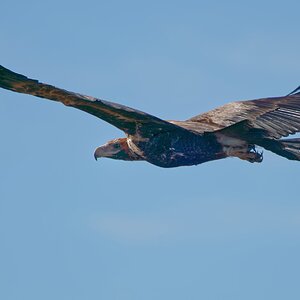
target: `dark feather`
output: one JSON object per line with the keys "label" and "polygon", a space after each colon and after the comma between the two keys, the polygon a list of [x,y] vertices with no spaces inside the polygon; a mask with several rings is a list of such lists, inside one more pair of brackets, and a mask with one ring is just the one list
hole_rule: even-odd
{"label": "dark feather", "polygon": [[79,109],[95,116],[108,122],[127,133],[132,135],[137,133],[142,135],[144,137],[148,137],[161,132],[173,130],[182,130],[175,125],[151,115],[135,109],[130,108],[126,106],[88,96],[57,88],[47,84],[41,83],[36,80],[30,79],[20,74],[15,73],[1,66],[0,67],[0,87],[20,93],[24,93],[60,102],[66,105]]}

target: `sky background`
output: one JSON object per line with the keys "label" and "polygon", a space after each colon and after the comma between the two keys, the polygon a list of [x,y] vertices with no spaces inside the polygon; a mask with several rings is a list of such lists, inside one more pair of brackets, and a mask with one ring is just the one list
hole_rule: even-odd
{"label": "sky background", "polygon": [[[233,158],[191,167],[164,169],[142,162],[127,162],[104,159],[94,162],[93,150],[110,139],[123,136],[122,132],[101,120],[77,110],[49,101],[1,90],[0,95],[0,298],[7,300],[63,300],[100,299],[125,300],[180,299],[231,300],[300,299],[300,204],[299,187],[300,165],[265,151],[263,164],[252,164]],[[63,88],[117,102],[145,111],[163,118],[183,120],[230,101],[284,95],[300,85],[299,1],[81,1],[2,1],[0,25],[1,39],[1,64],[17,72]]]}

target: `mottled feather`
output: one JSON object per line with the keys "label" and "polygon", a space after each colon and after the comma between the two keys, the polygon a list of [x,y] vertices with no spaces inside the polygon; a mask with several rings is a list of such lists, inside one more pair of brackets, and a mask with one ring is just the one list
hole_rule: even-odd
{"label": "mottled feather", "polygon": [[233,102],[217,108],[208,112],[196,116],[186,121],[190,128],[197,131],[198,125],[201,132],[204,127],[204,131],[208,131],[210,132],[220,130],[243,121],[246,121],[249,128],[261,129],[268,133],[268,136],[272,138],[279,138],[300,131],[300,92],[292,95],[282,97],[266,98],[254,100]]}
{"label": "mottled feather", "polygon": [[165,131],[176,130],[180,129],[175,125],[144,112],[116,103],[72,92],[52,86],[13,72],[0,65],[0,87],[17,92],[28,94],[60,102],[67,106],[70,106],[79,109],[102,119],[129,134],[133,135],[139,133],[146,137]]}

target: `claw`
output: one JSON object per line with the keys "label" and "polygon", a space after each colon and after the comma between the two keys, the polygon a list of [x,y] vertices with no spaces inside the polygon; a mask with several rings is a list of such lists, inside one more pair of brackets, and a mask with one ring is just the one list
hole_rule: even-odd
{"label": "claw", "polygon": [[256,155],[257,153],[255,162],[262,162],[263,160],[263,151],[259,152],[257,150]]}

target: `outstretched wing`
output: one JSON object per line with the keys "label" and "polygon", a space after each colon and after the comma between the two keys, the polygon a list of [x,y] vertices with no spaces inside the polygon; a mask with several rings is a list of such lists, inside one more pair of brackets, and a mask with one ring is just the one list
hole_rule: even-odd
{"label": "outstretched wing", "polygon": [[[211,132],[223,129],[227,127],[232,126],[243,121],[247,121],[247,127],[263,130],[265,134],[272,138],[278,138],[292,134],[300,131],[300,92],[282,97],[268,98],[246,101],[233,102],[220,107],[206,113],[201,114],[186,121],[186,128],[197,130],[198,125],[201,131]],[[298,92],[297,88],[294,92]]]}
{"label": "outstretched wing", "polygon": [[115,103],[80,94],[57,88],[47,84],[41,83],[36,80],[30,79],[20,74],[15,73],[1,66],[0,67],[0,87],[20,93],[30,94],[39,97],[61,102],[66,105],[79,109],[102,119],[122,130],[126,133],[133,135],[137,132],[143,136],[148,137],[163,131],[178,130],[180,127],[138,110],[134,109]]}

